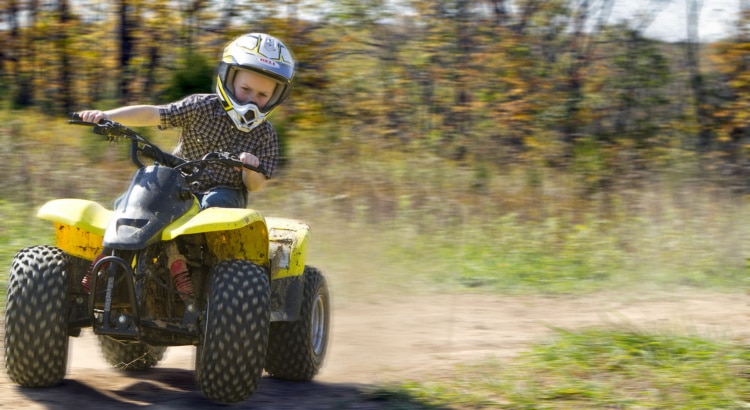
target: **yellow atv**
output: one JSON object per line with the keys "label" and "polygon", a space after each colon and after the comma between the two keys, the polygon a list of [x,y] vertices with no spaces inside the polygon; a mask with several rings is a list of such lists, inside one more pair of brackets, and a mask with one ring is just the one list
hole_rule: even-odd
{"label": "yellow atv", "polygon": [[[310,227],[298,221],[279,218],[265,218],[253,209],[208,208],[202,211],[189,186],[212,166],[248,167],[232,155],[217,152],[190,163],[168,154],[131,129],[113,122],[94,124],[74,119],[70,123],[93,126],[93,132],[113,140],[127,138],[132,142],[131,157],[138,168],[120,204],[113,211],[86,199],[60,199],[47,202],[38,212],[38,216],[55,224],[56,246],[32,246],[16,253],[10,272],[5,319],[5,368],[11,380],[24,387],[44,387],[58,384],[66,375],[69,336],[79,336],[82,328],[92,327],[107,362],[121,370],[146,370],[157,364],[168,346],[195,345],[195,381],[198,389],[210,400],[227,403],[243,401],[257,390],[264,368],[271,377],[301,381],[313,379],[323,364],[329,337],[330,302],[326,280],[319,270],[305,265]],[[181,255],[188,269],[176,275],[167,262],[174,253]],[[154,165],[144,166],[142,158],[150,158]]]}

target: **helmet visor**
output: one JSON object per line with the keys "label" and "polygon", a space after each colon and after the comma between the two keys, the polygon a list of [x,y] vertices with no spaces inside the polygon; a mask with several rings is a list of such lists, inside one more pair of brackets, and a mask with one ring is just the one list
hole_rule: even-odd
{"label": "helmet visor", "polygon": [[[251,70],[243,67],[228,66],[226,76],[225,88],[229,97],[232,101],[232,105],[237,109],[241,107],[252,106],[262,113],[266,113],[270,111],[278,105],[284,92],[286,85],[281,83],[275,79],[255,70]],[[247,98],[240,98],[241,91],[235,89],[236,86],[235,81],[239,73],[244,72],[242,71],[251,73],[256,82],[248,84],[246,77],[242,77],[239,81],[246,81],[239,86],[248,85],[256,92],[260,91],[263,96],[255,96]]]}

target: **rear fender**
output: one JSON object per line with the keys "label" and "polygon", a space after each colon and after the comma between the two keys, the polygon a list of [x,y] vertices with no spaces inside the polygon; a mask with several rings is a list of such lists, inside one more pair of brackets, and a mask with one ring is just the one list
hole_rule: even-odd
{"label": "rear fender", "polygon": [[272,310],[271,321],[293,321],[298,319],[304,296],[305,281],[304,272],[309,240],[310,227],[306,224],[295,220],[269,217],[266,221],[269,231],[270,245],[269,243],[270,254],[272,299],[271,304]]}
{"label": "rear fender", "polygon": [[207,208],[191,218],[178,220],[166,227],[162,234],[162,240],[169,241],[183,235],[204,233],[210,250],[219,260],[242,259],[251,261],[260,266],[267,266],[269,261],[269,251],[268,230],[263,216],[257,210],[237,208]]}
{"label": "rear fender", "polygon": [[299,276],[303,276],[309,242],[310,226],[299,221],[289,219],[269,217],[266,221],[269,230],[271,267],[272,279]]}
{"label": "rear fender", "polygon": [[101,252],[104,232],[113,214],[112,211],[93,201],[78,199],[57,199],[48,202],[41,207],[37,213],[39,218],[53,222],[55,227],[56,241],[57,246],[68,254],[88,260],[92,260]]}

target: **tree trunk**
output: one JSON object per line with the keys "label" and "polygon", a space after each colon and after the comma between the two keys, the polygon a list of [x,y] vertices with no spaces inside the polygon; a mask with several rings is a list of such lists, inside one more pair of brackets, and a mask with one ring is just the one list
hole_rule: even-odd
{"label": "tree trunk", "polygon": [[135,29],[135,19],[130,16],[136,14],[135,6],[129,4],[130,0],[120,0],[118,15],[120,24],[119,29],[120,53],[119,60],[120,68],[119,97],[122,103],[127,103],[130,97],[130,90],[129,85],[131,81],[130,68],[130,62],[133,56],[134,40],[133,33]]}
{"label": "tree trunk", "polygon": [[[10,31],[10,48],[11,58],[14,64],[12,70],[14,90],[12,101],[14,106],[19,107],[26,107],[33,104],[33,91],[32,82],[33,74],[24,69],[24,64],[32,65],[30,61],[33,57],[31,42],[25,37],[20,29],[19,17],[23,11],[21,5],[15,1],[11,1],[8,8],[8,12]],[[34,25],[34,20],[36,13],[36,5],[30,4],[28,11],[30,25]]]}
{"label": "tree trunk", "polygon": [[694,100],[693,101],[696,119],[698,123],[699,131],[697,137],[696,147],[699,154],[705,154],[709,152],[711,148],[713,137],[713,133],[711,129],[710,122],[711,115],[708,111],[707,95],[702,75],[700,71],[699,40],[698,30],[699,22],[699,15],[702,4],[702,0],[686,0],[688,12],[688,38],[686,44],[686,57],[690,78],[690,84],[692,89]]}
{"label": "tree trunk", "polygon": [[60,54],[60,62],[61,66],[60,71],[61,78],[60,91],[62,109],[64,113],[68,113],[74,111],[74,107],[72,95],[71,80],[72,80],[71,67],[69,62],[68,49],[67,45],[68,41],[67,27],[70,19],[70,12],[67,0],[60,0],[59,5],[59,14],[61,29],[59,35],[59,43],[58,50]]}

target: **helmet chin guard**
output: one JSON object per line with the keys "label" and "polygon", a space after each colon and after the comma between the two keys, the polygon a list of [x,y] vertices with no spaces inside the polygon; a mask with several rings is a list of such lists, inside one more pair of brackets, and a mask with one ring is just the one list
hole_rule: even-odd
{"label": "helmet chin guard", "polygon": [[227,114],[232,120],[237,128],[241,131],[248,132],[264,122],[266,118],[272,111],[264,112],[254,103],[242,104],[236,101],[233,95],[225,91],[225,88],[220,86],[221,83],[219,79],[216,88],[225,110]]}

